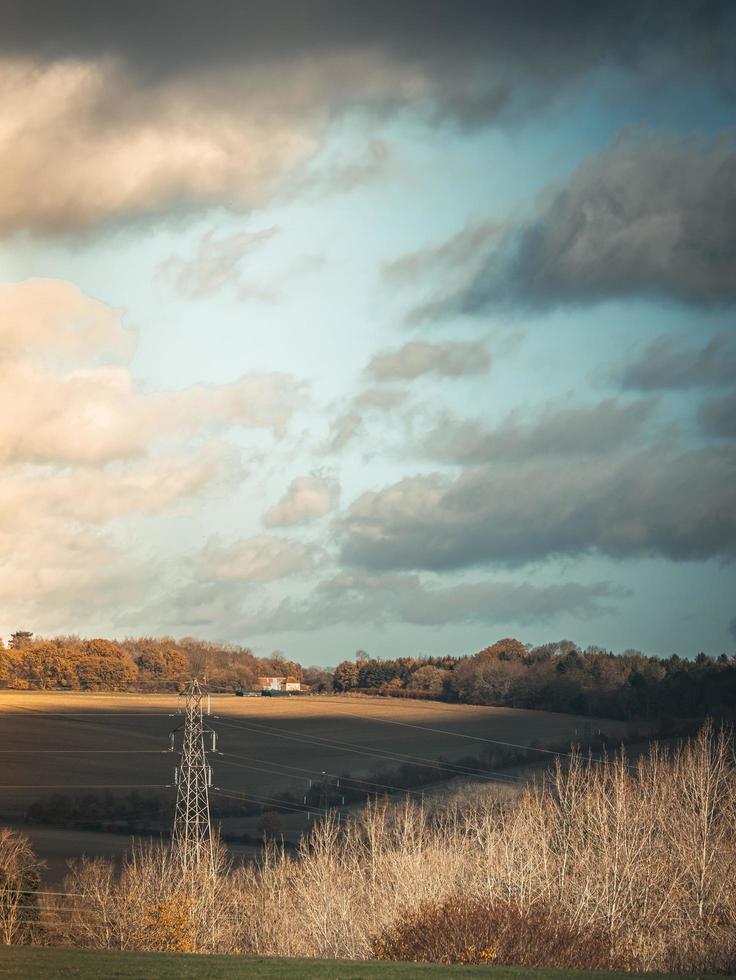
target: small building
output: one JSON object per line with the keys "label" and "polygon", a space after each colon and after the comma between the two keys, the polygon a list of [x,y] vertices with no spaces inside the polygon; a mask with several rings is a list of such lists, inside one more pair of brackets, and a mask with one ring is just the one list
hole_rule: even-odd
{"label": "small building", "polygon": [[257,685],[261,690],[280,691],[301,691],[301,684],[297,677],[291,676],[284,677],[282,676],[266,677],[257,677]]}

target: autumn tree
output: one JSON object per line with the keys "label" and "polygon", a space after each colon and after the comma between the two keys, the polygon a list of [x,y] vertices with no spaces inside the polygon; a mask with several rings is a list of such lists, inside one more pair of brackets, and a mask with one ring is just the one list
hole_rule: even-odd
{"label": "autumn tree", "polygon": [[169,687],[175,688],[182,684],[189,675],[189,663],[184,653],[175,646],[165,641],[146,640],[136,643],[136,653],[134,660],[138,670],[139,679],[143,684],[154,688]]}
{"label": "autumn tree", "polygon": [[480,651],[477,655],[479,657],[495,657],[502,660],[523,660],[527,658],[528,654],[526,646],[518,640],[514,638],[505,638],[497,641],[490,646]]}
{"label": "autumn tree", "polygon": [[451,676],[450,672],[435,666],[427,665],[421,667],[412,673],[407,685],[407,690],[424,691],[433,695],[437,695],[442,694]]}
{"label": "autumn tree", "polygon": [[314,666],[304,668],[302,681],[314,691],[321,693],[328,693],[332,691],[333,687],[333,674],[324,667]]}
{"label": "autumn tree", "polygon": [[339,664],[335,669],[333,677],[333,682],[335,691],[342,692],[350,690],[358,686],[358,677],[359,669],[357,664],[352,661],[346,660]]}
{"label": "autumn tree", "polygon": [[29,631],[17,630],[11,636],[9,643],[10,648],[18,650],[27,646],[32,642],[33,633]]}
{"label": "autumn tree", "polygon": [[515,683],[519,681],[523,675],[525,668],[520,661],[501,659],[482,652],[461,662],[453,672],[451,682],[452,688],[461,700],[474,704],[507,705],[515,703],[513,695]]}

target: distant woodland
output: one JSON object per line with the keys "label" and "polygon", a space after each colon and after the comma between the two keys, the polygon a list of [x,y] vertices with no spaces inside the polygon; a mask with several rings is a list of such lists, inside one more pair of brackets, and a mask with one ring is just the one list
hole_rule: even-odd
{"label": "distant woodland", "polygon": [[256,688],[258,676],[296,676],[315,692],[353,693],[547,710],[621,719],[654,718],[666,723],[672,718],[733,717],[736,706],[736,655],[713,657],[700,653],[694,659],[652,657],[633,650],[617,655],[594,646],[583,650],[567,639],[530,648],[514,638],[501,639],[472,656],[381,659],[371,658],[359,651],[354,659],[342,661],[332,672],[320,667],[305,667],[278,654],[259,658],[247,647],[198,640],[148,637],[118,641],[64,636],[46,639],[18,630],[6,647],[0,640],[0,687],[19,689],[178,691],[193,676],[205,677],[212,691]]}
{"label": "distant woodland", "polygon": [[617,656],[598,647],[582,649],[567,639],[530,648],[516,639],[504,638],[470,657],[366,659],[341,662],[333,673],[334,690],[384,694],[390,696],[428,698],[475,704],[537,709],[623,719],[657,718],[664,722],[677,718],[699,718],[707,715],[731,717],[736,706],[736,656],[710,657],[701,652],[693,659],[651,657],[631,650]]}
{"label": "distant woodland", "polygon": [[109,691],[179,691],[192,676],[206,677],[211,690],[234,690],[242,686],[248,689],[255,687],[258,676],[302,676],[302,666],[276,654],[270,657],[256,657],[249,649],[234,645],[217,644],[190,638],[180,639],[147,637],[120,641],[63,636],[51,638],[34,638],[30,632],[18,631],[11,637],[8,647],[0,646],[0,687],[19,689],[51,689]]}

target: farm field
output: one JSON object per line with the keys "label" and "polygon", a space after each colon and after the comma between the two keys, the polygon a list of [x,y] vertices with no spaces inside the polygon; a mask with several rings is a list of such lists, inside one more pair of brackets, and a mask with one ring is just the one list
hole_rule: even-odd
{"label": "farm field", "polygon": [[[276,980],[280,978],[312,978],[322,980],[417,980],[425,978],[486,977],[490,980],[632,980],[637,977],[646,977],[650,980],[696,980],[693,975],[651,973],[646,974],[588,971],[534,970],[519,968],[382,962],[290,959],[271,959],[87,950],[53,949],[30,947],[0,947],[0,977],[4,980],[24,980],[28,977],[73,980],[96,980],[102,976],[124,980],[201,980],[234,980],[245,975],[254,980]],[[699,980],[717,980],[710,975],[698,974]]]}
{"label": "farm field", "polygon": [[[624,732],[626,724],[545,712],[366,697],[324,696],[284,698],[239,698],[229,695],[212,696],[212,715],[207,722],[217,733],[217,753],[212,757],[213,771],[213,802],[237,793],[268,805],[276,793],[289,792],[300,799],[307,790],[310,778],[319,780],[323,772],[380,780],[379,772],[395,770],[402,765],[443,759],[454,765],[469,757],[482,757],[486,770],[498,764],[486,753],[504,750],[492,740],[541,747],[566,743],[593,725],[615,736]],[[173,799],[173,768],[177,757],[169,752],[169,732],[179,724],[176,695],[107,694],[4,691],[0,693],[0,816],[15,822],[22,818],[29,804],[54,793],[112,793],[119,797],[131,791]],[[44,827],[28,828],[38,853],[49,863],[48,879],[57,878],[65,858],[84,854],[121,855],[129,843],[125,834],[104,834]],[[283,816],[284,833],[295,837],[306,824],[305,813],[290,813]],[[225,832],[255,829],[255,818],[245,825],[242,818],[225,818]]]}

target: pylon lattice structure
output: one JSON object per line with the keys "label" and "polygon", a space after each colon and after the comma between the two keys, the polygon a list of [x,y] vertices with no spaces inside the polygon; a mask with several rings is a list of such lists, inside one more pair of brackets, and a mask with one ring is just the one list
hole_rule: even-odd
{"label": "pylon lattice structure", "polygon": [[203,701],[207,698],[195,677],[189,688],[180,697],[180,708],[185,715],[183,724],[171,734],[171,747],[173,751],[176,733],[182,731],[183,735],[180,762],[175,771],[175,781],[177,793],[171,844],[173,856],[179,863],[184,874],[193,878],[202,874],[214,874],[214,861],[211,830],[208,789],[211,784],[212,772],[205,748],[205,736],[211,737],[213,751],[215,746],[215,733],[204,726],[203,713]]}

